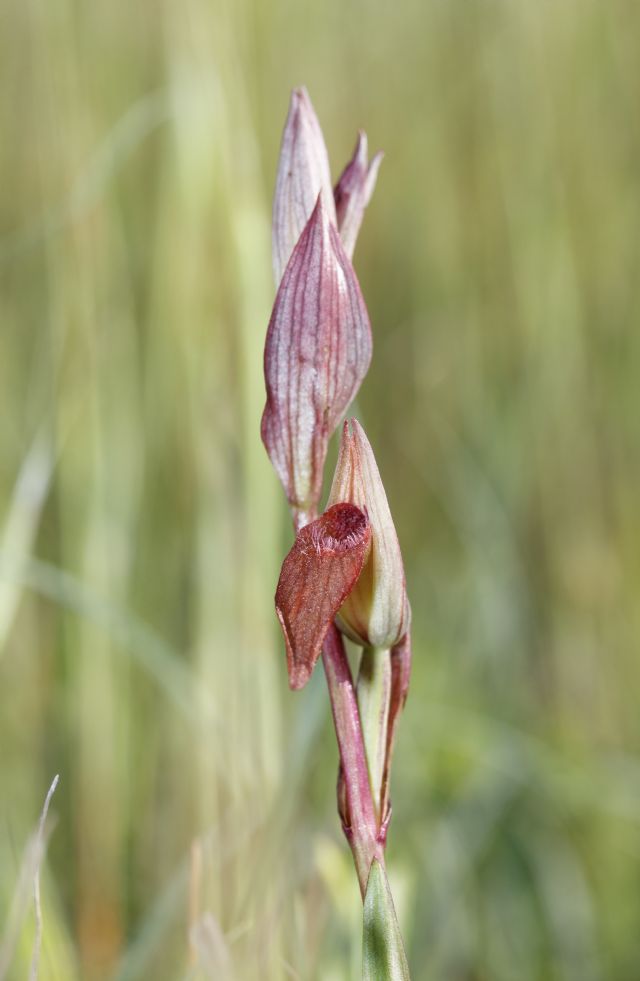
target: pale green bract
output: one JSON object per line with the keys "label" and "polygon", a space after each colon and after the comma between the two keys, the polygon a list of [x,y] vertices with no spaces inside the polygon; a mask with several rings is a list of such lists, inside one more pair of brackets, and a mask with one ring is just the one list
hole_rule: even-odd
{"label": "pale green bract", "polygon": [[378,861],[374,860],[370,870],[364,904],[363,921],[363,981],[410,981],[409,970],[401,934],[385,870]]}

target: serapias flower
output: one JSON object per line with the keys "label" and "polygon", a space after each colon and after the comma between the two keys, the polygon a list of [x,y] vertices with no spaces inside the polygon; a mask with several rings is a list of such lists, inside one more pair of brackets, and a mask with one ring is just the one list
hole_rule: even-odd
{"label": "serapias flower", "polygon": [[[282,143],[273,213],[274,272],[278,289],[267,335],[264,364],[267,398],[261,425],[262,440],[286,491],[297,537],[283,563],[275,597],[277,614],[284,634],[290,687],[303,688],[322,652],[340,758],[337,807],[351,848],[365,907],[365,974],[377,977],[399,968],[398,977],[408,978],[408,969],[384,871],[384,850],[391,811],[389,799],[390,766],[397,723],[407,696],[411,665],[409,612],[399,545],[371,447],[358,424],[345,425],[331,497],[325,513],[317,519],[328,440],[356,394],[371,359],[371,327],[351,260],[363,214],[374,189],[381,153],[368,164],[366,136],[361,132],[352,158],[332,193],[325,143],[306,89],[294,90]],[[356,684],[339,628],[362,647]]]}
{"label": "serapias flower", "polygon": [[302,87],[292,91],[288,116],[283,133],[277,175],[273,207],[272,238],[274,278],[278,286],[295,246],[307,223],[319,195],[322,194],[326,211],[330,221],[336,224],[336,217],[327,151],[321,128],[306,88]]}
{"label": "serapias flower", "polygon": [[406,593],[404,569],[398,539],[385,492],[372,449],[362,427],[355,419],[344,424],[339,454],[329,499],[329,506],[344,502],[354,505],[366,513],[371,525],[372,536],[371,547],[367,560],[357,583],[346,599],[338,615],[337,624],[344,633],[361,646],[377,648],[393,648],[407,632],[410,620],[410,611]]}
{"label": "serapias flower", "polygon": [[369,366],[372,348],[371,329],[368,314],[355,273],[326,207],[323,194],[319,194],[315,207],[294,250],[279,287],[267,333],[264,360],[267,400],[262,419],[261,435],[270,458],[282,482],[298,525],[304,520],[301,516],[317,513],[328,441],[357,392]]}
{"label": "serapias flower", "polygon": [[294,545],[284,560],[275,597],[277,612],[285,638],[290,687],[297,690],[305,685],[321,652],[324,640],[338,610],[360,575],[369,550],[371,539],[371,528],[366,514],[358,508],[348,503],[341,503],[329,508],[319,519],[305,526],[298,532]]}
{"label": "serapias flower", "polygon": [[374,190],[380,165],[384,155],[379,151],[368,164],[368,146],[366,134],[360,130],[352,158],[345,168],[334,190],[334,195],[338,228],[347,254],[352,258],[358,234],[365,210],[370,200]]}

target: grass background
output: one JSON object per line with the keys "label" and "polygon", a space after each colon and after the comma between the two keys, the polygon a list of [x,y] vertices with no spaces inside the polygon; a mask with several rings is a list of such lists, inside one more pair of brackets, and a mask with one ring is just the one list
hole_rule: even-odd
{"label": "grass background", "polygon": [[262,348],[271,305],[270,210],[279,142],[291,86],[306,83],[325,129],[335,177],[350,154],[358,126],[387,154],[354,258],[374,327],[374,360],[356,409],[375,447],[402,543],[414,616],[415,671],[396,756],[388,863],[415,980],[468,981],[633,981],[640,975],[640,291],[640,5],[630,0],[358,0],[307,5],[288,0],[5,1],[0,14],[0,957],[15,946],[6,978],[27,977],[34,929],[30,897],[18,883],[25,850],[54,772],[61,775],[43,884],[44,937],[40,981],[155,979],[348,979],[359,973],[359,898],[334,807],[336,750],[320,673],[301,695],[289,694],[272,601],[280,561],[291,540],[284,502],[257,435],[263,401]]}

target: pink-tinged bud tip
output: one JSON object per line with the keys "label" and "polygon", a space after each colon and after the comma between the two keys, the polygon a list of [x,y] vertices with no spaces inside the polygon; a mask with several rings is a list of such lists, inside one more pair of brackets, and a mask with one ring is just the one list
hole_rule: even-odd
{"label": "pink-tinged bud tip", "polygon": [[404,570],[400,548],[385,492],[371,446],[362,428],[356,420],[344,424],[338,460],[328,503],[347,502],[365,511],[371,524],[372,538],[370,553],[357,584],[340,609],[337,624],[350,638],[364,647],[393,648],[409,630],[410,612],[406,592]]}
{"label": "pink-tinged bud tip", "polygon": [[334,190],[334,195],[338,228],[347,254],[352,258],[358,234],[366,208],[374,191],[380,165],[384,155],[379,151],[368,164],[368,146],[366,134],[360,131],[351,161],[346,166]]}
{"label": "pink-tinged bud tip", "polygon": [[318,195],[317,203],[291,256],[277,294],[267,334],[264,363],[267,398],[261,426],[262,439],[294,511],[313,512],[319,503],[328,441],[357,392],[369,366],[372,346],[369,318],[354,270],[345,252],[336,229],[329,219],[322,195]]}
{"label": "pink-tinged bud tip", "polygon": [[283,133],[274,195],[272,230],[273,262],[275,282],[279,284],[287,264],[314,207],[319,194],[322,194],[329,218],[335,224],[336,220],[328,156],[321,128],[307,91],[302,87],[292,92],[288,116]]}
{"label": "pink-tinged bud tip", "polygon": [[318,519],[300,530],[292,548],[284,560],[275,596],[276,610],[285,637],[289,681],[292,689],[300,689],[305,685],[321,652],[324,640],[338,610],[358,579],[367,555],[371,539],[371,531],[366,513],[349,504],[339,504],[330,508]]}

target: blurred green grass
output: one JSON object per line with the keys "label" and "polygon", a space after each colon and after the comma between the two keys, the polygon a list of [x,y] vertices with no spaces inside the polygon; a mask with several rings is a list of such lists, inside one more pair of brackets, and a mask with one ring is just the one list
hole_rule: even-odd
{"label": "blurred green grass", "polygon": [[[359,976],[359,901],[334,810],[336,752],[320,676],[300,695],[289,694],[271,597],[289,535],[284,505],[259,440],[262,347],[271,304],[270,208],[280,134],[292,85],[307,84],[325,129],[335,176],[350,153],[358,126],[387,154],[354,258],[374,326],[375,358],[356,407],[376,449],[403,547],[414,614],[415,671],[395,762],[389,863],[415,981],[633,981],[640,971],[640,511],[640,291],[640,123],[640,6],[627,0],[410,0],[402,4],[235,0],[91,4],[66,0],[9,0],[0,13],[0,297],[0,950],[24,852],[54,773],[61,773],[43,888],[42,981],[190,977],[345,979]],[[27,976],[34,930],[29,909],[7,978]],[[187,926],[196,891],[201,920],[189,947]]]}

